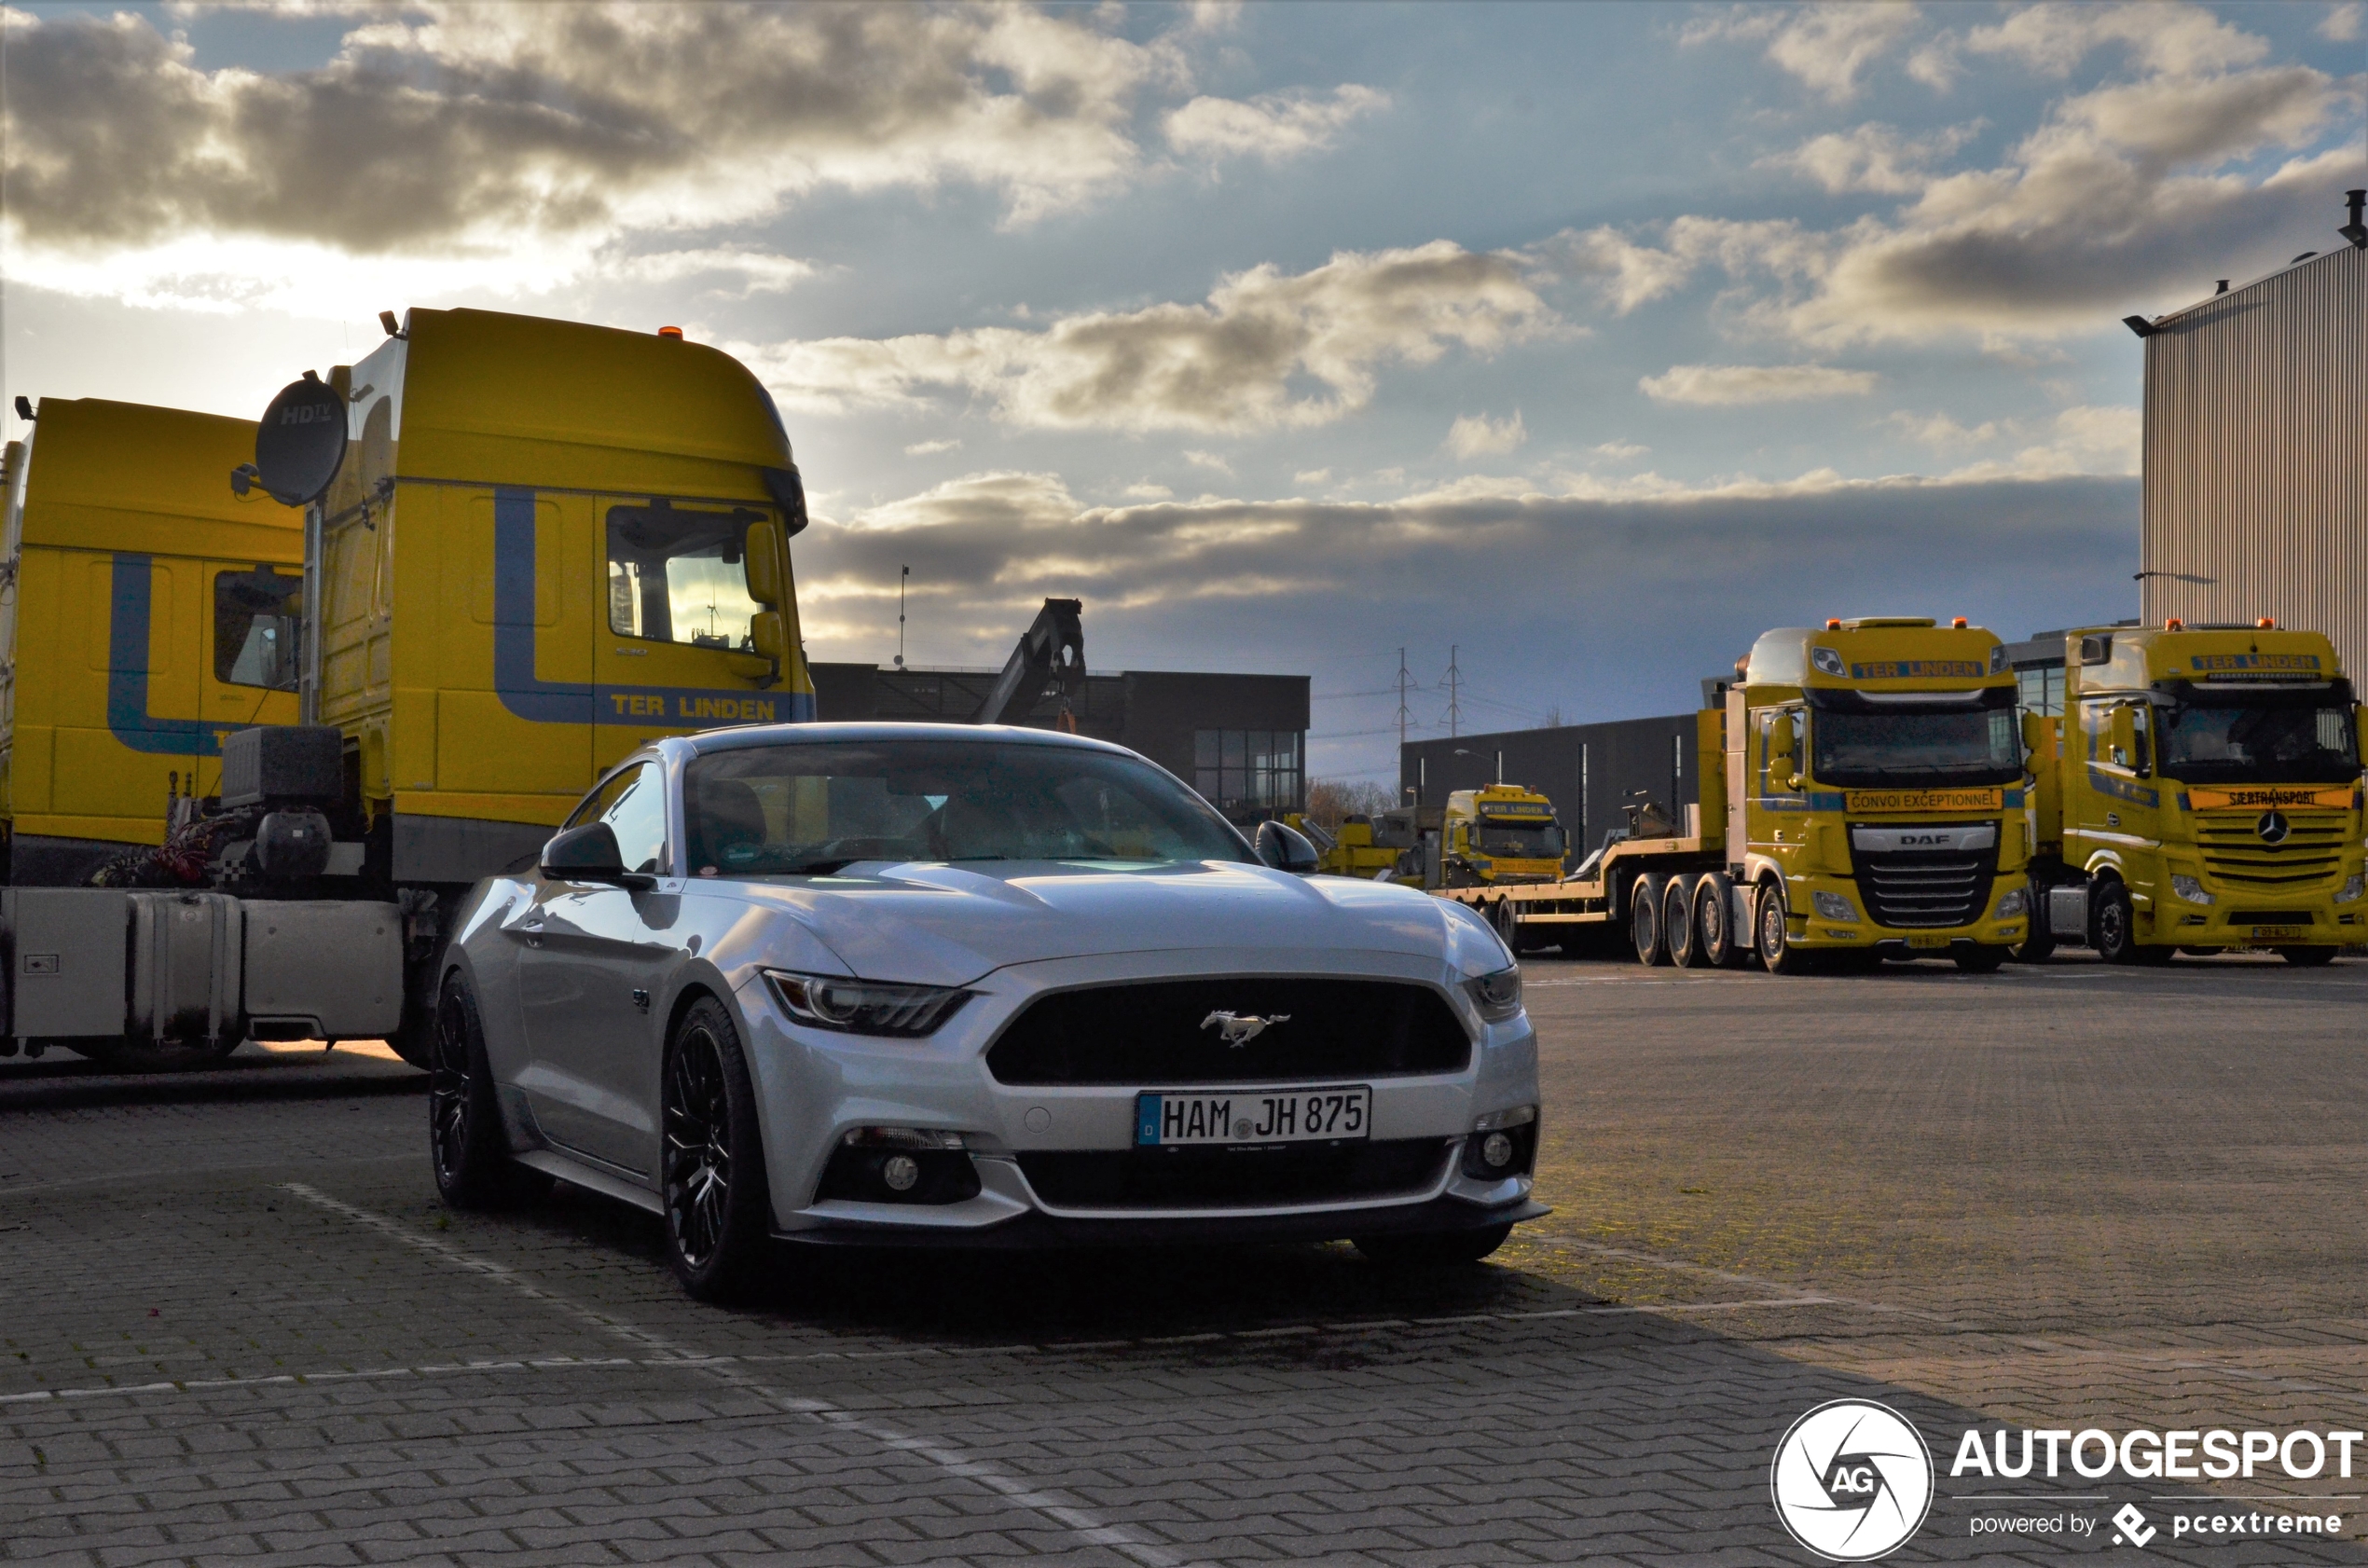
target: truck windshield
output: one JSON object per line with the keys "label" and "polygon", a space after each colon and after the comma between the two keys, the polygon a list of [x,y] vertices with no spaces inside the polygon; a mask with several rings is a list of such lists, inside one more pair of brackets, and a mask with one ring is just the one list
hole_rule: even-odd
{"label": "truck windshield", "polygon": [[683,788],[690,870],[701,876],[830,874],[855,861],[1086,860],[1131,862],[1241,861],[1252,858],[1225,819],[1167,775],[1130,756],[1063,745],[888,739],[752,746],[707,753],[688,764]]}
{"label": "truck windshield", "polygon": [[2347,707],[2290,703],[2241,705],[2182,703],[2161,713],[2162,771],[2168,777],[2189,783],[2347,783],[2361,772],[2351,712]]}
{"label": "truck windshield", "polygon": [[2009,708],[1892,712],[1814,711],[1810,725],[1811,772],[1821,782],[1850,787],[1922,787],[1936,784],[1998,784],[2021,778],[2022,756],[2015,711]]}
{"label": "truck windshield", "polygon": [[1494,857],[1533,859],[1559,859],[1564,851],[1563,830],[1551,821],[1510,820],[1482,818],[1477,823],[1477,846],[1481,853]]}

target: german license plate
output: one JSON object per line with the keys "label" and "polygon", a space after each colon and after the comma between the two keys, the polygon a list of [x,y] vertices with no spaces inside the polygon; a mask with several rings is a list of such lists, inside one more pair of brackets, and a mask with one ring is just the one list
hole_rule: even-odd
{"label": "german license plate", "polygon": [[1226,1091],[1144,1092],[1137,1095],[1135,1142],[1137,1147],[1219,1146],[1298,1143],[1369,1138],[1370,1087],[1358,1085]]}
{"label": "german license plate", "polygon": [[1937,935],[1910,935],[1907,939],[1907,945],[1914,950],[1945,950],[1950,945],[1948,937]]}
{"label": "german license plate", "polygon": [[2257,926],[2251,928],[2251,936],[2257,941],[2299,940],[2310,934],[2305,928],[2291,926]]}

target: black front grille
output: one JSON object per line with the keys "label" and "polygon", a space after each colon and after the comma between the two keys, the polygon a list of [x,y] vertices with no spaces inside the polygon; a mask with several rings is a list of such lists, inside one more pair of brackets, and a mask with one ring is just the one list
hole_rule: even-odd
{"label": "black front grille", "polygon": [[1189,1148],[1022,1152],[1016,1159],[1037,1195],[1053,1207],[1077,1209],[1246,1208],[1290,1206],[1420,1195],[1436,1185],[1458,1141],[1425,1138],[1254,1149]]}
{"label": "black front grille", "polygon": [[[1468,1061],[1472,1043],[1455,1014],[1437,990],[1406,982],[1246,976],[1122,983],[1058,993],[1040,997],[1013,1019],[985,1055],[992,1077],[1003,1084],[1151,1087],[1186,1083],[1228,1084],[1300,1080],[1319,1081],[1459,1071]],[[1253,1038],[1229,1046],[1215,1013],[1272,1021]]]}
{"label": "black front grille", "polygon": [[1893,928],[1946,928],[1970,925],[1981,917],[1997,868],[1998,851],[1994,841],[1985,849],[1873,852],[1852,848],[1855,875],[1870,921]]}

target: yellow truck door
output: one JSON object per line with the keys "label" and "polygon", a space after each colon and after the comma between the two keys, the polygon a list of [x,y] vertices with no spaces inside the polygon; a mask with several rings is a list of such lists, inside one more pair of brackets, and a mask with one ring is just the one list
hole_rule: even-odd
{"label": "yellow truck door", "polygon": [[595,765],[604,766],[654,736],[735,724],[810,719],[812,704],[792,693],[793,653],[786,644],[787,571],[778,524],[767,508],[722,502],[662,503],[642,497],[601,500],[591,533],[601,596],[594,617]]}

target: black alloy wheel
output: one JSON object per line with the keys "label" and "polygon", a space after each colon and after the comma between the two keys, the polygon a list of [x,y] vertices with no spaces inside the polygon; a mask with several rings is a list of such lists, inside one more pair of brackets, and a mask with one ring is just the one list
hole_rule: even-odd
{"label": "black alloy wheel", "polygon": [[703,997],[686,1012],[669,1043],[662,1077],[662,1191],[668,1258],[687,1293],[702,1301],[736,1300],[751,1285],[768,1238],[770,1207],[754,1100],[736,1031],[725,1010],[711,997]]}
{"label": "black alloy wheel", "polygon": [[2126,886],[2115,878],[2102,877],[2092,888],[2090,919],[2092,946],[2106,963],[2133,966],[2146,958],[2135,938],[2135,908]]}
{"label": "black alloy wheel", "polygon": [[479,1016],[465,980],[455,971],[440,988],[430,1036],[429,1126],[433,1170],[441,1198],[449,1207],[493,1210],[547,1191],[549,1178],[517,1164],[510,1156],[499,1112]]}
{"label": "black alloy wheel", "polygon": [[1701,961],[1714,968],[1735,968],[1742,964],[1748,944],[1738,941],[1732,917],[1732,882],[1724,873],[1714,873],[1699,880],[1694,896],[1693,918]]}

